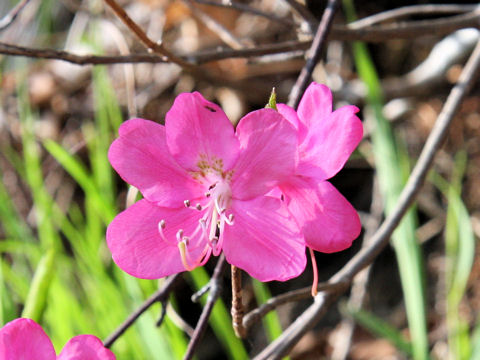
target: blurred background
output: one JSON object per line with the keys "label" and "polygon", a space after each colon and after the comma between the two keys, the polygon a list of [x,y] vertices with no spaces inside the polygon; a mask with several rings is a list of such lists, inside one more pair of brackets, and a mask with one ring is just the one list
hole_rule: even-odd
{"label": "blurred background", "polygon": [[[323,1],[269,0],[238,1],[200,0],[121,0],[117,1],[154,42],[160,40],[167,49],[195,65],[190,69],[159,61],[101,0],[4,0],[0,2],[0,273],[0,325],[24,315],[41,323],[59,351],[66,341],[77,334],[89,333],[105,339],[121,322],[164,282],[138,279],[125,274],[114,265],[105,242],[105,228],[116,214],[134,201],[136,196],[112,169],[105,155],[122,121],[139,116],[162,123],[177,94],[199,90],[206,98],[219,104],[234,124],[247,112],[264,107],[274,86],[278,102],[287,102],[327,2]],[[480,328],[477,324],[480,305],[480,262],[476,256],[480,227],[480,90],[477,83],[463,103],[415,205],[394,234],[391,246],[384,250],[368,270],[358,275],[350,291],[331,307],[324,319],[293,348],[290,359],[440,359],[480,359]],[[362,246],[392,208],[453,85],[480,36],[478,29],[480,14],[475,1],[429,8],[426,1],[341,1],[321,62],[313,70],[313,79],[332,88],[336,108],[349,103],[360,107],[366,136],[344,169],[330,181],[349,199],[361,215],[364,231],[351,248],[336,254],[317,254],[320,277],[323,282],[338,271]],[[111,347],[119,359],[182,359],[206,297],[194,305],[189,297],[208,282],[216,260],[212,258],[207,266],[186,274],[177,282],[167,304],[156,303]],[[198,359],[244,359],[253,357],[282,332],[312,302],[311,298],[282,305],[254,326],[245,340],[236,339],[230,323],[230,276],[228,272],[221,301],[216,304],[206,335],[196,353]],[[244,276],[244,302],[247,312],[274,296],[312,284],[310,263],[302,277],[283,283],[260,283]],[[66,53],[38,51],[34,49],[62,50],[77,55],[145,55],[147,62],[101,65],[77,65],[56,59]],[[409,12],[363,20],[347,27],[348,23],[405,6],[419,6]],[[38,59],[14,56],[20,52],[7,44],[26,48]],[[155,325],[164,309],[167,315],[160,328]]]}

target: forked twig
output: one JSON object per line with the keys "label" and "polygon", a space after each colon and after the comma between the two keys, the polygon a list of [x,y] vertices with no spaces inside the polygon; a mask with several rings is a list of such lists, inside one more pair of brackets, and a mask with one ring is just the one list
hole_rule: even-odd
{"label": "forked twig", "polygon": [[[131,326],[132,326],[137,319],[156,302],[162,301],[168,297],[176,281],[180,276],[180,274],[175,274],[165,280],[165,282],[162,287],[145,301],[137,310],[130,314],[126,320],[110,335],[104,340],[104,346],[108,348],[112,346],[115,341]],[[161,324],[157,324],[158,327]]]}
{"label": "forked twig", "polygon": [[[462,101],[473,84],[480,67],[480,43],[479,41],[463,70],[458,81],[451,91],[443,107],[427,140],[419,158],[398,200],[395,208],[385,220],[369,241],[370,245],[360,251],[338,272],[331,278],[330,282],[350,282],[357,273],[372,262],[388,243],[391,235],[403,217],[414,201],[426,177],[428,171],[433,162],[434,157],[441,145],[454,116]],[[302,336],[320,320],[329,305],[340,293],[319,293],[314,303],[299,317],[273,342],[262,351],[255,359],[278,359],[287,354],[292,347],[299,341]]]}
{"label": "forked twig", "polygon": [[222,286],[221,285],[221,277],[226,267],[226,262],[225,257],[222,253],[219,258],[218,262],[216,266],[213,274],[210,280],[210,289],[206,304],[203,309],[194,331],[193,335],[188,345],[187,351],[184,356],[184,360],[191,359],[194,355],[194,353],[206,329],[209,318],[215,304],[219,297],[221,293]]}
{"label": "forked twig", "polygon": [[104,0],[125,25],[130,29],[147,48],[148,50],[159,54],[165,57],[172,62],[182,67],[187,68],[191,68],[193,64],[190,64],[181,58],[175,55],[171,52],[165,48],[161,42],[155,42],[149,38],[145,32],[133,20],[126,12],[121,6],[119,6],[115,0]]}

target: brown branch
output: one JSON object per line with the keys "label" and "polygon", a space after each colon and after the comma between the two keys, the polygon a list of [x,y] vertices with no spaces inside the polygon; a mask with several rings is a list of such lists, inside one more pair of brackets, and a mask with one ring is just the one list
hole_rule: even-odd
{"label": "brown branch", "polygon": [[305,90],[310,81],[313,70],[319,60],[325,46],[327,36],[330,30],[335,12],[338,6],[337,0],[329,0],[323,14],[312,44],[307,55],[307,61],[289,95],[288,105],[296,109]]}
{"label": "brown branch", "polygon": [[92,65],[109,64],[132,63],[164,63],[168,61],[161,56],[154,54],[144,54],[108,56],[86,55],[78,55],[66,51],[58,50],[34,48],[24,47],[0,42],[0,54],[16,56],[23,56],[33,58],[60,60],[66,61],[78,65]]}
{"label": "brown branch", "polygon": [[241,338],[245,338],[247,334],[247,329],[243,325],[244,308],[242,300],[242,277],[241,270],[232,264],[231,269],[232,298],[232,305],[231,309],[232,321],[233,328],[237,337]]}
{"label": "brown branch", "polygon": [[198,321],[193,335],[188,345],[187,351],[184,356],[184,360],[191,359],[194,355],[194,353],[206,329],[209,318],[215,304],[219,297],[221,293],[221,277],[225,269],[226,263],[225,257],[222,253],[219,258],[218,262],[216,266],[213,274],[210,280],[210,291],[205,305]]}
{"label": "brown branch", "polygon": [[0,31],[2,31],[9,27],[13,22],[22,10],[28,3],[31,0],[20,0],[15,7],[12,8],[9,13],[8,13],[1,19],[0,20]]}
{"label": "brown branch", "polygon": [[148,50],[156,53],[166,57],[170,61],[182,67],[187,68],[191,68],[192,64],[185,62],[182,58],[178,57],[165,48],[161,42],[155,42],[149,38],[145,32],[133,21],[122,7],[117,4],[115,0],[104,0],[110,7],[113,11],[120,19],[138,38],[147,48]]}
{"label": "brown branch", "polygon": [[[271,311],[284,304],[301,300],[312,298],[311,293],[311,287],[309,286],[282,294],[271,298],[265,303],[252,310],[243,317],[243,325],[247,330]],[[327,291],[330,292],[341,291],[341,289],[347,288],[349,284],[348,282],[344,283],[338,282],[336,283],[322,283],[317,286],[317,292],[323,292]]]}
{"label": "brown branch", "polygon": [[[475,81],[480,67],[480,43],[479,41],[463,70],[457,83],[451,91],[439,115],[416,164],[398,200],[395,208],[385,220],[369,241],[369,245],[361,250],[338,272],[329,281],[333,283],[340,282],[351,282],[354,276],[373,261],[388,243],[391,235],[400,222],[407,211],[413,203],[426,177],[427,173],[433,162],[434,157],[441,145],[456,113],[462,101]],[[328,305],[338,297],[339,293],[328,292],[330,293],[321,293],[315,298],[315,302],[299,317],[273,342],[260,353],[255,359],[276,359],[286,355],[293,346],[299,341],[301,337],[319,321],[325,312]]]}
{"label": "brown branch", "polygon": [[413,15],[426,15],[441,14],[464,13],[474,11],[478,8],[478,5],[464,5],[452,4],[440,5],[433,4],[429,5],[415,5],[402,7],[372,15],[353,22],[349,24],[349,28],[353,29],[371,26],[378,23]]}
{"label": "brown branch", "polygon": [[[151,296],[136,310],[132,314],[110,335],[104,340],[104,346],[108,348],[112,346],[115,341],[131,326],[132,326],[137,319],[147,310],[154,304],[159,301],[167,299],[176,281],[180,276],[180,274],[176,274],[166,279],[166,280],[161,288]],[[157,324],[158,327],[161,324]]]}
{"label": "brown branch", "polygon": [[[329,35],[329,39],[349,41],[361,40],[374,42],[405,38],[436,35],[444,35],[456,30],[473,26],[477,28],[480,21],[480,13],[468,13],[461,16],[440,19],[432,23],[423,21],[420,25],[417,21],[407,22],[396,25],[370,27],[359,29],[351,29],[344,27],[333,27]],[[29,48],[0,42],[0,54],[15,56],[61,60],[80,65],[118,64],[123,63],[163,63],[167,61],[163,56],[155,54],[137,54],[125,56],[111,56],[79,55],[64,51],[49,49]],[[311,41],[287,41],[276,44],[259,45],[254,48],[249,48],[238,50],[227,49],[202,51],[197,53],[185,55],[183,61],[187,61],[197,65],[232,58],[246,58],[305,50],[311,46]]]}

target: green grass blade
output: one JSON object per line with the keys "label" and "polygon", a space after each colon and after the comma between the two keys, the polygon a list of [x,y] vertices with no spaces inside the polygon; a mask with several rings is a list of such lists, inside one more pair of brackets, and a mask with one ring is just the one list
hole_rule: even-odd
{"label": "green grass blade", "polygon": [[[269,341],[272,341],[278,337],[282,332],[282,328],[276,311],[270,311],[263,319],[263,324],[266,330]],[[254,293],[258,304],[266,303],[271,297],[271,294],[266,284],[252,278],[252,282]]]}
{"label": "green grass blade", "polygon": [[412,347],[410,342],[405,339],[401,332],[380,318],[371,313],[364,310],[357,310],[347,307],[345,307],[341,310],[346,312],[359,324],[368,330],[373,334],[379,337],[384,338],[391,342],[394,346],[406,355],[410,357],[412,356]]}
{"label": "green grass blade", "polygon": [[[367,87],[368,91],[367,101],[373,111],[373,116],[375,120],[375,127],[372,133],[372,144],[376,162],[377,174],[386,205],[387,215],[395,206],[407,175],[403,168],[407,155],[397,143],[389,124],[382,114],[383,103],[380,82],[366,45],[355,41],[353,48],[356,66],[360,77]],[[393,244],[397,258],[404,296],[409,327],[412,337],[412,353],[415,360],[429,359],[424,289],[423,264],[420,248],[415,237],[416,224],[414,211],[410,210],[392,236]],[[344,0],[343,4],[349,21],[353,21],[355,17],[355,10],[352,0]]]}
{"label": "green grass blade", "polygon": [[52,248],[43,256],[38,265],[30,287],[26,302],[22,313],[22,317],[29,318],[37,322],[41,322],[42,316],[46,306],[50,286],[54,272],[55,262],[54,263],[55,256],[55,252]]}

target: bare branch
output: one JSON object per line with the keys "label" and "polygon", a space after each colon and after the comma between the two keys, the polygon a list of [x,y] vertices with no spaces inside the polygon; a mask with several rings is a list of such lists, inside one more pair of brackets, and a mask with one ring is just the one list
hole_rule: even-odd
{"label": "bare branch", "polygon": [[311,47],[307,55],[307,59],[306,63],[297,79],[297,80],[290,93],[288,103],[292,108],[297,108],[301,98],[311,78],[311,75],[315,66],[319,60],[321,54],[325,46],[327,36],[330,30],[335,12],[338,6],[337,0],[329,0],[326,7],[316,33]]}
{"label": "bare branch", "polygon": [[[115,341],[131,326],[132,326],[137,319],[156,302],[165,300],[169,295],[172,290],[173,286],[177,280],[180,276],[180,274],[176,274],[166,279],[166,280],[161,288],[155,293],[151,296],[135,311],[131,315],[110,335],[104,340],[104,346],[108,348],[112,346]],[[158,326],[161,324],[157,324]]]}
{"label": "bare branch", "polygon": [[218,262],[216,266],[213,274],[210,280],[210,291],[207,300],[195,329],[194,333],[188,345],[187,351],[184,356],[184,360],[191,359],[194,355],[194,353],[206,329],[209,318],[215,304],[219,297],[221,293],[222,286],[221,285],[221,277],[226,267],[226,262],[225,257],[222,253],[219,258]]}
{"label": "bare branch", "polygon": [[[369,241],[369,245],[361,250],[336,274],[329,281],[333,283],[340,282],[351,282],[354,276],[365,267],[369,265],[388,243],[391,235],[403,217],[414,201],[424,181],[436,153],[440,147],[457,110],[469,90],[477,78],[476,76],[480,67],[480,43],[479,41],[463,70],[457,83],[451,91],[443,108],[437,119],[418,160],[398,200],[395,208],[382,224]],[[262,351],[255,359],[278,359],[287,354],[292,347],[299,341],[301,337],[317,323],[323,315],[328,305],[336,299],[340,293],[318,293],[314,303],[283,332],[284,333]]]}
{"label": "bare branch", "polygon": [[161,42],[156,42],[152,41],[140,27],[133,21],[122,7],[117,4],[115,0],[104,0],[111,8],[114,12],[120,19],[138,38],[147,48],[149,50],[164,56],[169,60],[184,68],[190,68],[193,66],[182,59],[178,57],[165,48]]}
{"label": "bare branch", "polygon": [[231,269],[232,298],[231,312],[233,328],[237,337],[241,338],[245,338],[247,334],[247,329],[243,325],[244,308],[242,300],[242,277],[241,270],[232,264]]}
{"label": "bare branch", "polygon": [[0,31],[2,31],[9,27],[13,22],[22,10],[28,3],[31,0],[20,0],[15,7],[12,8],[9,13],[8,13],[1,19],[0,20]]}
{"label": "bare branch", "polygon": [[368,27],[378,23],[413,15],[426,15],[441,14],[464,13],[473,11],[477,9],[479,5],[462,5],[454,4],[440,5],[433,4],[429,5],[415,5],[402,7],[372,15],[348,24],[351,29]]}

